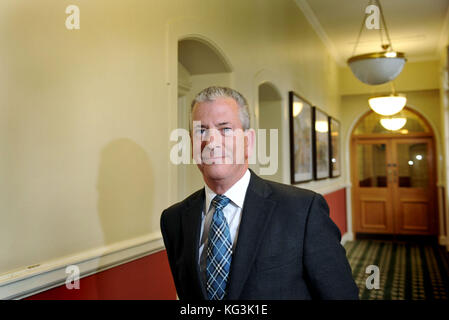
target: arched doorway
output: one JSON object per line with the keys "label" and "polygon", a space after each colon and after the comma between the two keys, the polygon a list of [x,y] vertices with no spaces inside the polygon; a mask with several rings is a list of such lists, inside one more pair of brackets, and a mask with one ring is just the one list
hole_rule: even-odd
{"label": "arched doorway", "polygon": [[[196,94],[205,88],[213,85],[220,86],[231,86],[231,68],[227,60],[211,42],[204,39],[196,38],[186,38],[178,41],[178,112],[177,127],[189,130],[190,114],[190,105]],[[202,187],[204,184],[201,174],[195,164],[191,162],[190,164],[179,164],[177,168],[178,181],[177,186],[178,200],[181,200]]]}
{"label": "arched doorway", "polygon": [[434,135],[430,125],[422,116],[412,109],[406,107],[400,113],[390,117],[384,117],[370,111],[361,118],[352,131],[351,140],[351,165],[353,228],[355,235],[360,234],[428,235],[436,235],[437,229],[436,165]]}
{"label": "arched doorway", "polygon": [[[267,154],[262,156],[267,156],[267,164],[260,163],[260,168],[266,168],[270,175],[266,175],[265,178],[271,180],[281,183],[283,183],[283,175],[282,124],[282,98],[279,92],[274,85],[269,82],[265,82],[258,86],[259,118],[259,129],[266,129],[265,152]],[[271,128],[277,131],[277,138],[271,136]],[[277,144],[275,145],[271,145],[271,140]],[[259,170],[261,175],[263,172]]]}

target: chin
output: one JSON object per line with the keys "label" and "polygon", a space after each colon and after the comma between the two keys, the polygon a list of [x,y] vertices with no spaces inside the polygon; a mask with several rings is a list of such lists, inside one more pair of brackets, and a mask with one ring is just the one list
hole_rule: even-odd
{"label": "chin", "polygon": [[210,165],[203,165],[201,169],[201,170],[203,174],[204,178],[208,179],[217,180],[221,180],[227,178],[232,175],[233,171],[235,171],[235,168],[233,168],[233,165],[227,164],[212,164]]}

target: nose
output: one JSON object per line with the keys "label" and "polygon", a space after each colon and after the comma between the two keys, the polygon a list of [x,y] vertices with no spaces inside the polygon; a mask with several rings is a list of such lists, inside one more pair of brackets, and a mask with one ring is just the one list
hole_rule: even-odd
{"label": "nose", "polygon": [[210,129],[206,131],[206,136],[205,134],[204,140],[206,143],[206,147],[210,148],[208,149],[213,149],[219,147],[221,147],[221,136],[220,132],[216,129]]}

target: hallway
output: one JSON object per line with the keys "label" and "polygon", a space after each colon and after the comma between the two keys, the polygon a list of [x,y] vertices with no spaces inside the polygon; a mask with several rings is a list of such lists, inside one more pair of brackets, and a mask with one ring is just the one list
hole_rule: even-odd
{"label": "hallway", "polygon": [[[354,279],[359,289],[359,296],[361,300],[449,300],[449,256],[442,246],[432,242],[422,243],[424,242],[375,240],[364,239],[347,242],[345,247],[352,270]],[[372,282],[366,279],[374,272],[366,272],[366,268],[371,265],[379,266],[379,288],[368,289],[366,284]]]}
{"label": "hallway", "polygon": [[[362,25],[372,0],[186,0],[116,0],[78,1],[73,4],[52,0],[2,0],[0,38],[0,233],[0,299],[62,299],[66,300],[149,299],[176,300],[177,295],[159,222],[163,211],[206,186],[193,159],[191,103],[197,93],[209,86],[228,86],[240,92],[247,101],[250,128],[255,131],[255,148],[248,167],[261,178],[322,194],[328,205],[330,217],[339,230],[363,299],[449,299],[449,93],[449,0],[382,0],[383,9],[392,43],[388,59],[404,53],[407,61],[399,75],[387,83],[367,85],[356,77],[347,62],[352,56],[386,49],[378,29]],[[434,236],[436,243],[425,245],[360,239],[359,233]],[[384,117],[371,109],[370,100],[396,93],[407,100],[402,110]],[[368,265],[380,266],[380,289],[366,289]],[[81,282],[79,289],[65,286],[70,279]]]}

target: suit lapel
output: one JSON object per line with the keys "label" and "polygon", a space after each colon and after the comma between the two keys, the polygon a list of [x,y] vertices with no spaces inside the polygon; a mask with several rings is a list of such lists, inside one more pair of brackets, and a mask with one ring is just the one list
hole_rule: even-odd
{"label": "suit lapel", "polygon": [[185,263],[187,270],[187,274],[192,275],[191,283],[193,284],[192,288],[194,289],[195,299],[201,298],[202,299],[206,298],[205,290],[200,277],[200,272],[198,263],[199,251],[199,241],[201,226],[201,219],[205,196],[204,189],[198,193],[198,196],[191,201],[185,212],[182,219],[183,223],[184,242],[186,250]]}
{"label": "suit lapel", "polygon": [[251,179],[247,191],[243,208],[237,243],[231,266],[230,280],[227,299],[233,300],[238,299],[251,269],[252,264],[253,264],[267,225],[276,203],[267,198],[271,191],[266,183],[251,171]]}

